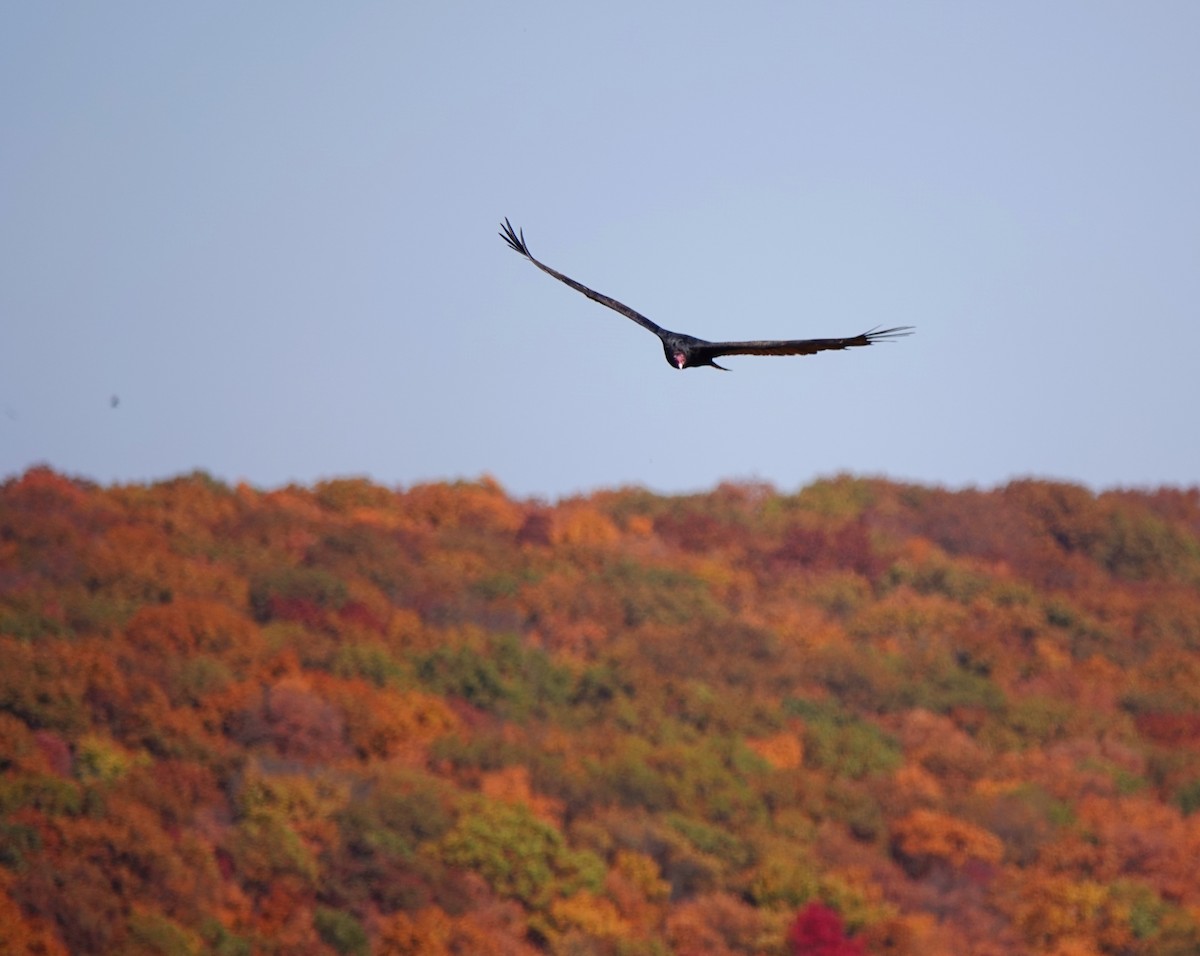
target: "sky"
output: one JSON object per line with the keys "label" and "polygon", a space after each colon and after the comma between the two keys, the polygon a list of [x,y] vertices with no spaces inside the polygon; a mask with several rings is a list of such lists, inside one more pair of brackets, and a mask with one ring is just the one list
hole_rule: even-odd
{"label": "sky", "polygon": [[[724,480],[769,482],[784,492],[841,472],[953,487],[990,487],[1027,475],[1108,487],[1200,484],[1200,56],[1200,6],[1193,2],[633,3],[4,3],[0,30],[0,480],[39,464],[106,484],[153,481],[196,470],[265,488],[359,475],[389,486],[493,476],[514,496],[552,498],[631,484],[669,493],[705,490]],[[507,215],[542,261],[676,330],[711,339],[843,337],[877,326],[916,325],[916,335],[890,344],[805,357],[730,357],[727,371],[672,369],[653,335],[537,271],[496,236]]]}

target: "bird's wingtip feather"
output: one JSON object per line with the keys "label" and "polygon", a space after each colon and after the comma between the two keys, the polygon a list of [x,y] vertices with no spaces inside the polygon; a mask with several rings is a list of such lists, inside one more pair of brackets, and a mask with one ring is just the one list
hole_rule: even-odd
{"label": "bird's wingtip feather", "polygon": [[900,326],[883,329],[877,326],[862,335],[870,342],[881,341],[886,341],[910,335],[915,331],[915,326]]}
{"label": "bird's wingtip feather", "polygon": [[523,236],[523,229],[519,231],[513,228],[507,216],[505,217],[502,224],[502,229],[499,234],[511,249],[527,257],[533,259],[529,251]]}

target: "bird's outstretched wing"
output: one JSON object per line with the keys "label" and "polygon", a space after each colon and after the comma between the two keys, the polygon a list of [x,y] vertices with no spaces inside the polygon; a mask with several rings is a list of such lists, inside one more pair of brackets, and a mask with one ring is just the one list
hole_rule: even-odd
{"label": "bird's outstretched wing", "polygon": [[528,259],[538,268],[591,299],[623,315],[655,334],[661,337],[664,332],[662,328],[648,318],[620,302],[594,290],[562,274],[533,257],[524,241],[523,230],[517,232],[505,217],[500,235],[511,248]]}
{"label": "bird's outstretched wing", "polygon": [[732,342],[707,342],[694,347],[695,354],[703,357],[712,358],[729,355],[808,355],[827,350],[837,350],[870,345],[876,342],[893,340],[911,334],[912,326],[902,326],[885,329],[874,329],[853,337],[794,340],[771,340]]}

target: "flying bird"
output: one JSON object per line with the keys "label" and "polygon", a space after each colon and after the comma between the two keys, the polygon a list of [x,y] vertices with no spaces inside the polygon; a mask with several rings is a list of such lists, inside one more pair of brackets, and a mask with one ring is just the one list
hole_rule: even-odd
{"label": "flying bird", "polygon": [[661,340],[667,362],[678,369],[705,366],[728,370],[714,362],[715,358],[730,355],[808,355],[827,350],[838,350],[891,340],[911,334],[913,326],[901,326],[885,329],[873,329],[856,336],[845,338],[711,342],[693,336],[664,329],[640,313],[618,301],[591,289],[537,260],[528,250],[522,231],[516,231],[505,217],[500,235],[510,248],[522,255],[543,271],[593,300],[625,316],[656,335]]}

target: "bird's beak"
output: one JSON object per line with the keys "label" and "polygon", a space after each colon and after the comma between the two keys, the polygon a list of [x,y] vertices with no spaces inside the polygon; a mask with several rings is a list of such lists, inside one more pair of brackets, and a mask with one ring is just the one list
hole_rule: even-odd
{"label": "bird's beak", "polygon": [[674,357],[675,363],[680,370],[683,370],[686,360],[686,356],[680,352],[675,352]]}

